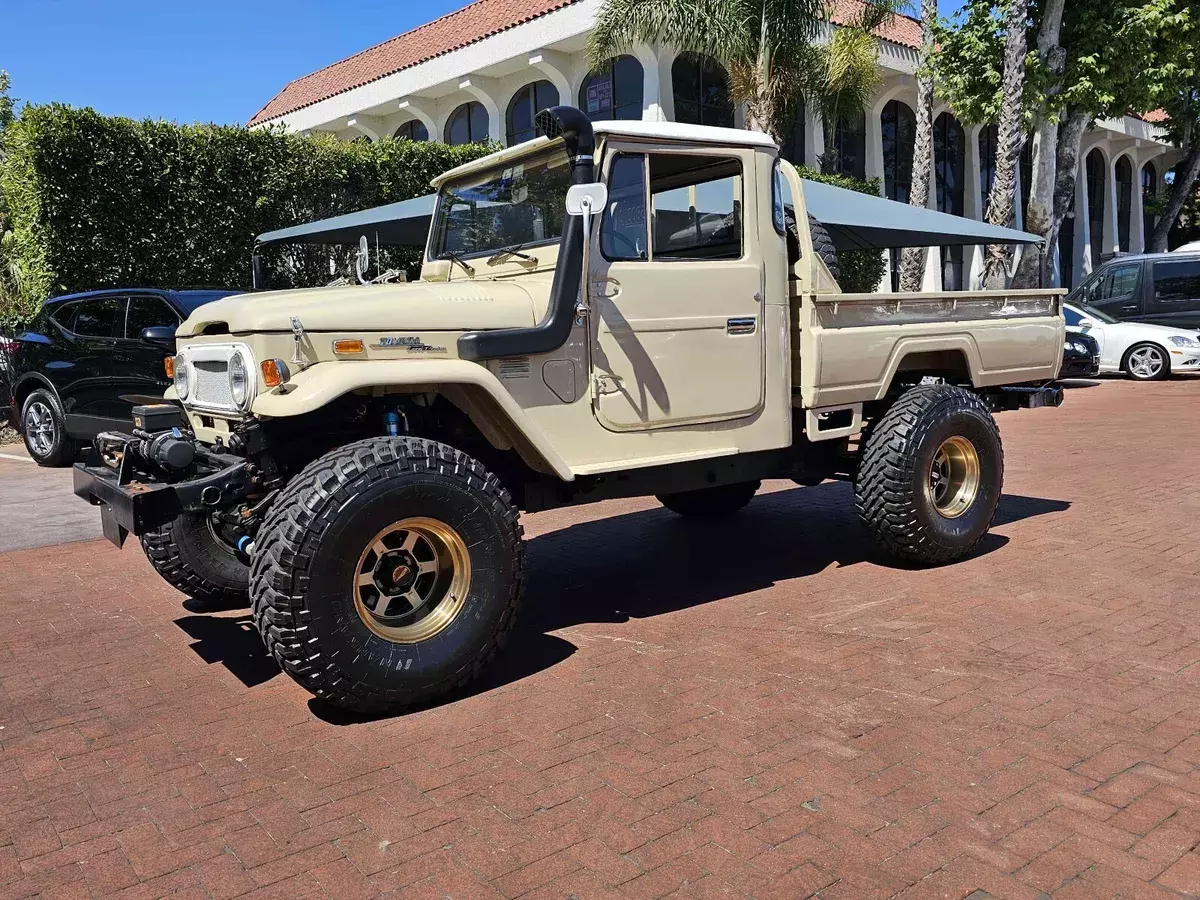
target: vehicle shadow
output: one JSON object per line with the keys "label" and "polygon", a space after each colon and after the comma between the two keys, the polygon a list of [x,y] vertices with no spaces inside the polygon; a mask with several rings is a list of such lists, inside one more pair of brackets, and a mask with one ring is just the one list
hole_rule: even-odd
{"label": "vehicle shadow", "polygon": [[1060,380],[1059,384],[1065,389],[1069,390],[1089,388],[1100,386],[1103,382],[1088,378],[1069,378]]}
{"label": "vehicle shadow", "polygon": [[[506,649],[472,686],[443,698],[437,705],[496,689],[552,667],[572,655],[577,648],[552,632],[584,623],[620,623],[711,603],[839,566],[869,563],[893,567],[897,564],[879,552],[857,520],[849,483],[832,482],[813,487],[764,492],[733,519],[711,522],[683,519],[660,507],[589,521],[533,537],[527,545],[527,584],[522,615]],[[250,687],[267,680],[279,671],[264,651],[248,616],[234,618],[197,615],[176,621],[196,642],[192,647],[208,662],[221,662]],[[1002,497],[993,525],[999,526],[1068,509],[1070,502],[1005,493]],[[341,725],[368,720],[313,699],[309,704],[315,716]],[[1006,545],[1008,538],[993,531],[981,544],[975,555],[986,555]]]}

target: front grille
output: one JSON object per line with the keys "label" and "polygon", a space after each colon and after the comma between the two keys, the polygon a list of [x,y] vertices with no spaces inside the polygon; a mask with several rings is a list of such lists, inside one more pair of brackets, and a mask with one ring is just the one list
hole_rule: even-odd
{"label": "front grille", "polygon": [[189,400],[196,405],[233,409],[235,405],[229,387],[228,366],[227,361],[211,360],[194,362],[195,383],[194,392]]}

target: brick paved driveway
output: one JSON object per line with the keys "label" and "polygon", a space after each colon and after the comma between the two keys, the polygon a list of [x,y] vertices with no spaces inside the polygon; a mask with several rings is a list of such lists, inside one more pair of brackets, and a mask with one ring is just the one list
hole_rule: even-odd
{"label": "brick paved driveway", "polygon": [[1165,897],[1200,893],[1200,623],[1199,382],[1136,385],[1115,381],[1070,392],[1065,408],[1003,415],[1009,490],[984,553],[966,563],[925,573],[887,567],[874,557],[855,521],[846,486],[773,487],[731,525],[694,527],[643,501],[529,516],[532,575],[522,627],[504,662],[472,696],[401,718],[354,723],[313,702],[266,660],[243,612],[190,614],[135,550],[92,543],[0,554],[0,900],[42,896],[366,898],[394,892],[406,897],[842,897]]}

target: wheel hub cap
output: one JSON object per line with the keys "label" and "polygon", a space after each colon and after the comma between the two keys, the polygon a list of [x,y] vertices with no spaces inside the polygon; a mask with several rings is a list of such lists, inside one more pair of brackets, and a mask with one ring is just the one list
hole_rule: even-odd
{"label": "wheel hub cap", "polygon": [[416,643],[433,637],[451,624],[461,611],[470,587],[470,561],[466,545],[456,531],[441,521],[427,518],[408,518],[396,522],[379,532],[362,553],[355,571],[353,593],[356,609],[364,624],[379,636],[396,643]]}
{"label": "wheel hub cap", "polygon": [[52,450],[54,437],[54,423],[51,411],[45,404],[40,401],[36,401],[27,408],[25,416],[25,429],[27,437],[35,452],[41,455],[47,454]]}
{"label": "wheel hub cap", "polygon": [[1145,347],[1133,352],[1130,357],[1130,367],[1135,375],[1142,377],[1153,377],[1162,369],[1163,361],[1160,353],[1152,348]]}
{"label": "wheel hub cap", "polygon": [[927,481],[927,495],[938,513],[946,518],[956,518],[968,510],[977,498],[980,482],[980,467],[978,454],[973,444],[963,436],[952,436],[944,441],[935,452]]}

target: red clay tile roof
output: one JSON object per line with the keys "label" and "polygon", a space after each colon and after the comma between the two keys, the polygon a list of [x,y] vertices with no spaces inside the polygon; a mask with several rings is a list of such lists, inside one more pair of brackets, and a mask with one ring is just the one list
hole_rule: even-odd
{"label": "red clay tile roof", "polygon": [[1137,117],[1151,124],[1158,124],[1165,123],[1169,117],[1165,110],[1159,109],[1148,112],[1137,114]]}
{"label": "red clay tile roof", "polygon": [[[247,123],[253,125],[270,120],[440,56],[570,5],[579,0],[477,0],[463,8],[308,75],[292,81]],[[881,29],[879,35],[886,40],[914,48],[920,47],[920,25],[915,19],[897,15],[893,22]],[[833,21],[844,22],[861,9],[861,0],[836,0]]]}

